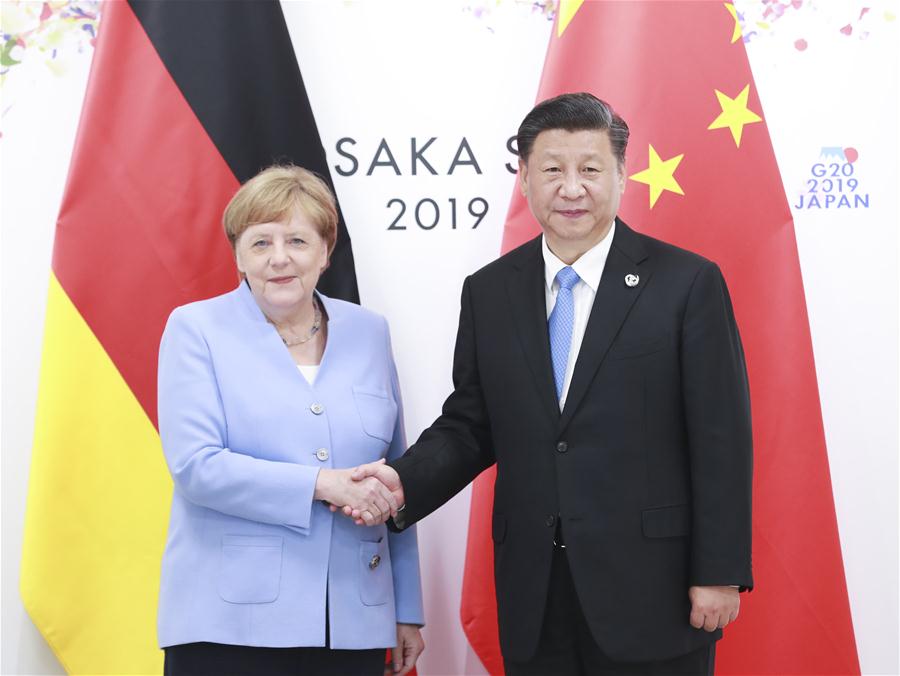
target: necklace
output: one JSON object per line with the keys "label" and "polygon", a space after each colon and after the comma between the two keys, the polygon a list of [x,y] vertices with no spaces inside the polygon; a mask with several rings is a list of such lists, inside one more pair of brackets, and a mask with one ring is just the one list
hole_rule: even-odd
{"label": "necklace", "polygon": [[[314,309],[314,321],[306,336],[298,337],[292,329],[288,328],[283,328],[270,319],[266,319],[275,327],[285,346],[292,347],[303,344],[311,340],[317,334],[320,329],[322,316],[318,303],[313,295],[312,301]],[[284,330],[289,331],[292,335],[291,339],[284,337],[281,332]]]}

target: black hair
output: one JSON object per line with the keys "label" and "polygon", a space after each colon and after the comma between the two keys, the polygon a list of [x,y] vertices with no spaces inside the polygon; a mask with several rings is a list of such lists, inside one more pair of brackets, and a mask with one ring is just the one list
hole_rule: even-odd
{"label": "black hair", "polygon": [[539,103],[527,114],[518,129],[517,138],[518,156],[526,163],[532,150],[535,139],[543,131],[554,129],[561,129],[569,131],[602,130],[608,133],[613,153],[620,165],[624,165],[629,132],[628,126],[609,104],[587,92],[563,94]]}

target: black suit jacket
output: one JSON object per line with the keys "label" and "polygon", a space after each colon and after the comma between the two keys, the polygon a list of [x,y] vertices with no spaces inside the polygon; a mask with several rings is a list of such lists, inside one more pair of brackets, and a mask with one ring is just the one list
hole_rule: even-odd
{"label": "black suit jacket", "polygon": [[[406,498],[404,525],[413,523],[436,509],[491,464],[498,463],[492,522],[501,648],[506,659],[530,659],[539,639],[558,518],[567,544],[567,556],[580,602],[592,632],[603,652],[616,661],[663,659],[691,651],[721,636],[690,627],[689,585],[752,585],[750,558],[752,449],[749,396],[743,352],[727,288],[718,267],[707,259],[637,233],[619,220],[577,361],[564,410],[559,411],[551,368],[540,237],[529,242],[468,277],[464,284],[453,370],[454,388],[437,420],[393,467],[399,472]],[[636,287],[624,283],[628,273],[640,277]]]}

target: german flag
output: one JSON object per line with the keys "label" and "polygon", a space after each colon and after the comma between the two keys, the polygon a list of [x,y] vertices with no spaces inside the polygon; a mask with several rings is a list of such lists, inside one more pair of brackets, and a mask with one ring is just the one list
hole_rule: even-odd
{"label": "german flag", "polygon": [[[718,652],[718,674],[859,674],[859,668],[837,528],[808,320],[793,223],[741,33],[738,13],[731,3],[704,1],[589,2],[561,0],[537,97],[539,101],[567,92],[588,91],[611,103],[631,127],[626,172],[628,179],[620,210],[625,221],[645,233],[699,253],[719,263],[728,282],[745,349],[751,388],[755,458],[753,502],[753,562],[756,590],[743,596],[739,620],[727,628]],[[494,473],[492,469],[477,479],[473,491],[461,613],[463,625],[471,644],[491,674],[503,673],[497,635],[490,528]],[[503,240],[504,252],[535,236],[539,228],[519,194],[512,199]]]}
{"label": "german flag", "polygon": [[[241,183],[272,163],[289,162],[314,170],[330,182],[325,155],[280,5],[276,2],[132,1],[106,3],[55,239],[46,322],[22,560],[21,589],[25,607],[68,673],[159,673],[163,654],[157,649],[155,623],[159,571],[172,488],[157,433],[156,376],[158,343],[170,311],[176,306],[229,291],[238,283],[233,257],[221,227],[222,210]],[[335,252],[318,288],[328,295],[359,302],[350,240],[341,218]]]}

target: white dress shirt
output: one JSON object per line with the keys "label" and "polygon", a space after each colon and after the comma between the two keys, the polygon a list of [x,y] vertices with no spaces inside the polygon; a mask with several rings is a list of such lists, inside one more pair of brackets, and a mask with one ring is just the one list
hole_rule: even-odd
{"label": "white dress shirt", "polygon": [[[574,370],[599,283],[604,269],[615,231],[614,221],[604,239],[579,257],[571,266],[581,279],[572,289],[574,305],[574,320],[570,347],[561,397],[559,403],[560,411],[563,410]],[[547,316],[548,320],[555,305],[559,285],[555,278],[559,271],[567,265],[556,256],[548,247],[546,237],[542,237],[542,251],[545,268],[545,292]]]}
{"label": "white dress shirt", "polygon": [[306,365],[297,364],[298,369],[310,385],[314,385],[320,366],[321,365]]}

